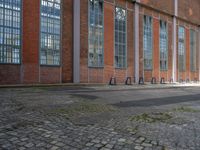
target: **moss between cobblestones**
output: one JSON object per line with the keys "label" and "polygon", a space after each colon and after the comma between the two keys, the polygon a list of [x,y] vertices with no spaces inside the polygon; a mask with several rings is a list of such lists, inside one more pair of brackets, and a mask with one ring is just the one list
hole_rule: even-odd
{"label": "moss between cobblestones", "polygon": [[175,108],[174,111],[179,112],[186,112],[195,113],[200,112],[200,110],[195,109],[193,108],[181,106],[182,107]]}
{"label": "moss between cobblestones", "polygon": [[16,89],[16,91],[22,94],[33,93],[43,92],[48,91],[48,89],[44,87],[30,87],[26,88]]}
{"label": "moss between cobblestones", "polygon": [[128,131],[135,134],[137,131],[138,133],[139,128],[140,127],[136,126],[133,128],[128,128],[127,131]]}
{"label": "moss between cobblestones", "polygon": [[95,103],[87,102],[78,102],[80,103],[75,103],[72,105],[68,106],[65,108],[59,108],[52,110],[53,115],[54,114],[63,115],[67,117],[68,117],[81,114],[96,113],[107,112],[111,111],[115,111],[116,109],[115,107],[108,105]]}
{"label": "moss between cobblestones", "polygon": [[166,121],[171,119],[172,117],[173,116],[168,113],[154,113],[150,114],[145,113],[135,116],[131,117],[130,120],[132,121],[136,121],[150,123],[162,122],[166,122]]}

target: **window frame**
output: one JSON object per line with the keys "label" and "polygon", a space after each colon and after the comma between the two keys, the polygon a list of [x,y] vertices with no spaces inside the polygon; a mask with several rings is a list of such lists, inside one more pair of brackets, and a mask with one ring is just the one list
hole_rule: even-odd
{"label": "window frame", "polygon": [[[127,69],[128,66],[127,63],[128,65],[127,60],[127,22],[128,18],[127,16],[127,12],[126,8],[124,8],[120,6],[115,6],[114,17],[114,67],[117,69]],[[122,66],[116,66],[115,58],[116,56],[116,31],[115,27],[116,23],[116,8],[123,9],[125,12],[126,17],[125,24],[125,29],[126,27],[125,32],[125,44],[124,42],[125,46],[125,51],[124,49],[125,53],[124,58],[125,59],[124,62],[125,64],[120,65]],[[118,30],[118,32],[123,32],[119,30]],[[119,46],[119,41],[118,44]],[[118,52],[119,54],[119,51]],[[118,56],[119,58],[119,55]]]}
{"label": "window frame", "polygon": [[[196,58],[197,54],[197,39],[196,35],[197,35],[195,30],[194,29],[190,29],[190,71],[192,72],[196,72],[197,70],[197,56]],[[193,38],[194,41],[193,42],[191,41],[192,37],[191,39],[192,34],[193,32],[193,36],[194,40]],[[191,43],[193,43],[193,49],[192,51],[192,47]]]}
{"label": "window frame", "polygon": [[[168,69],[169,55],[168,57],[169,53],[169,44],[168,46],[169,42],[168,39],[169,41],[168,36],[168,26],[167,21],[161,20],[160,21],[160,26],[159,30],[160,28],[159,39],[159,50],[160,48],[159,53],[160,54],[159,57],[160,67],[160,71],[167,71]],[[161,68],[161,23],[166,23],[166,59],[167,63],[166,61],[166,67],[165,68]]]}
{"label": "window frame", "polygon": [[[180,72],[185,72],[186,70],[186,36],[185,27],[183,26],[178,26],[178,70]],[[183,46],[184,49],[180,49],[180,48],[180,44],[179,44],[181,39],[180,38],[180,32],[179,32],[181,28],[182,28],[184,32],[183,31],[184,36],[183,43],[182,43],[184,47]],[[182,64],[184,65],[180,68],[180,58],[179,57],[182,56],[184,60],[183,60]],[[184,56],[180,55],[180,51],[181,50],[181,52],[184,52],[184,55],[182,55]]]}
{"label": "window frame", "polygon": [[[98,1],[102,3],[102,10],[103,8],[102,13],[102,30],[101,28],[102,32],[102,40],[101,38],[102,42],[102,64],[98,64],[100,63],[96,64],[98,65],[90,64],[90,41],[91,43],[90,34],[90,18],[91,20],[90,15],[91,17],[90,10],[90,5],[91,7],[90,2],[92,0],[88,0],[88,57],[87,55],[88,62],[87,60],[88,64],[88,68],[104,68],[104,1]],[[99,35],[98,38],[98,46],[99,48],[99,43],[100,39],[99,41]],[[98,63],[99,58],[97,61]],[[96,26],[98,25],[93,25]],[[94,44],[93,42],[92,44]],[[97,52],[96,54],[98,54]]]}
{"label": "window frame", "polygon": [[[153,17],[148,15],[144,15],[143,18],[143,67],[145,71],[152,71],[153,69]],[[152,19],[151,20],[151,31],[150,29],[151,33],[151,68],[147,68],[145,65],[145,52],[144,48],[145,46],[144,45],[145,41],[144,43],[145,39],[145,35],[144,37],[145,29],[145,22],[144,24],[145,17]]]}
{"label": "window frame", "polygon": [[[42,51],[42,33],[45,33],[43,32],[42,31],[42,0],[40,0],[40,28],[39,33],[40,31],[39,38],[39,62],[40,66],[56,67],[58,67],[62,66],[62,26],[63,28],[62,24],[63,20],[62,15],[62,2],[63,4],[62,0],[60,0],[60,29],[59,33],[60,31],[59,36],[59,58],[58,56],[59,60],[59,64],[49,64],[47,63],[43,64],[42,61],[41,55]],[[48,34],[48,35],[52,35],[54,36],[59,34],[54,34],[56,33],[52,34],[51,32],[44,32]],[[44,49],[46,50],[46,52],[50,50],[48,48]],[[50,51],[52,51],[52,52],[56,51],[55,49]],[[44,0],[48,2],[50,0]],[[48,61],[48,59],[46,59],[46,63]],[[51,18],[49,17],[44,17],[47,18]],[[48,27],[47,25],[47,29],[48,31]],[[54,40],[55,42],[55,39]]]}
{"label": "window frame", "polygon": [[[8,8],[5,8],[5,3],[3,3],[4,6],[0,8],[3,8],[3,25],[0,25],[1,28],[2,26],[3,32],[3,38],[2,40],[3,44],[0,44],[0,47],[1,45],[3,49],[2,54],[4,51],[4,47],[9,46],[5,44],[4,45],[5,36],[4,38],[5,34],[5,28],[11,29],[11,30],[15,29],[19,30],[19,46],[16,47],[19,48],[19,56],[18,54],[19,58],[16,60],[19,62],[15,63],[17,62],[9,62],[6,61],[0,62],[1,65],[21,65],[22,63],[22,42],[23,38],[22,33],[23,17],[23,0],[20,0],[20,10],[17,10],[18,13],[19,11],[19,20],[20,18],[19,23],[19,28],[15,27],[13,27],[13,18],[12,20],[12,24],[11,28],[10,26],[5,26],[5,9],[10,10],[12,11],[12,17],[14,16],[13,11],[16,11],[16,10]],[[13,48],[17,46],[12,44],[11,47],[12,47],[11,53],[14,53],[13,52]],[[12,59],[10,60],[13,61],[14,57],[12,57],[8,59]],[[2,60],[7,59],[9,58],[5,57],[2,57],[4,59]],[[11,36],[13,37],[13,32],[12,30]],[[14,54],[10,54],[12,55]]]}

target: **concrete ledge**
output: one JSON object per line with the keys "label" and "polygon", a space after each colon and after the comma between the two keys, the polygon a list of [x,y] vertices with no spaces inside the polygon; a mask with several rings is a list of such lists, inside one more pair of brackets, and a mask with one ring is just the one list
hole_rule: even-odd
{"label": "concrete ledge", "polygon": [[[24,84],[6,85],[0,85],[0,88],[23,88],[40,87],[76,87],[78,91],[80,87],[87,87],[91,88],[92,91],[113,91],[131,90],[144,89],[164,89],[175,88],[192,87],[200,87],[200,84],[198,83],[176,83],[156,84],[146,83],[143,85],[136,84],[130,85],[118,84],[114,86],[112,85],[104,84],[98,83],[100,84],[86,83],[81,83],[77,84],[73,83],[65,83],[61,84]],[[86,89],[88,90],[83,90],[86,91],[90,91],[90,89]]]}

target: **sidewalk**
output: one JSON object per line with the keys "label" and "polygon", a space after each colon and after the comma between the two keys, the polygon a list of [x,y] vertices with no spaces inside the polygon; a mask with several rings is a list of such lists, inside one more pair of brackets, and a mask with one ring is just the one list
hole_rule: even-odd
{"label": "sidewalk", "polygon": [[71,87],[79,89],[81,87],[86,87],[88,88],[83,91],[91,89],[92,90],[101,90],[99,91],[106,90],[124,90],[141,89],[162,89],[186,87],[200,87],[200,83],[199,82],[195,83],[177,83],[179,82],[174,83],[158,84],[152,84],[147,82],[144,84],[134,84],[130,85],[120,84],[114,85],[102,84],[86,83],[74,84],[76,83],[71,83],[53,84],[25,84],[7,85],[0,85],[0,88],[21,88],[38,87]]}

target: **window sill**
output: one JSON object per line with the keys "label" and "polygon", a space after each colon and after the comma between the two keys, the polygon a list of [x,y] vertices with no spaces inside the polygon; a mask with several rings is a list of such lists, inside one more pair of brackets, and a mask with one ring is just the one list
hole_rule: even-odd
{"label": "window sill", "polygon": [[127,70],[127,67],[115,67],[115,69],[120,70]]}
{"label": "window sill", "polygon": [[103,66],[88,66],[88,68],[95,69],[103,69],[105,67]]}
{"label": "window sill", "polygon": [[0,63],[0,65],[17,65],[17,66],[22,64],[20,63]]}
{"label": "window sill", "polygon": [[50,65],[40,64],[41,67],[56,67],[54,68],[58,67],[61,67],[61,65]]}

